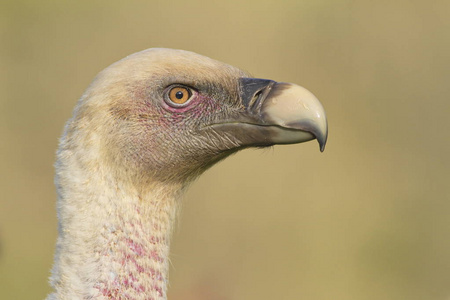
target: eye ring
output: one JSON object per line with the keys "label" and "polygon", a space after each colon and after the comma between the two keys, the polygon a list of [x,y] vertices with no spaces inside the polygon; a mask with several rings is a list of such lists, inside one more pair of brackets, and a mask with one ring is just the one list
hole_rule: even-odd
{"label": "eye ring", "polygon": [[176,107],[183,107],[187,105],[193,97],[193,96],[195,92],[192,88],[182,85],[172,85],[167,88],[164,97],[165,101],[171,106]]}

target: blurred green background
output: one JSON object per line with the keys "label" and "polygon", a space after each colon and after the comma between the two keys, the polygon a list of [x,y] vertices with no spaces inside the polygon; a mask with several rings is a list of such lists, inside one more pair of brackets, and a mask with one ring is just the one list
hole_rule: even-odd
{"label": "blurred green background", "polygon": [[128,54],[152,47],[180,48],[200,53],[250,71],[256,77],[299,83],[313,91],[325,107],[329,120],[330,135],[326,151],[321,155],[316,142],[276,147],[266,150],[245,150],[214,167],[196,182],[185,197],[180,223],[173,240],[169,298],[177,300],[284,299],[449,299],[450,295],[450,132],[450,1],[236,1],[1,1],[0,6],[0,299],[43,299],[49,291],[47,280],[52,263],[56,232],[55,193],[53,183],[53,165],[57,141],[77,99],[99,71]]}

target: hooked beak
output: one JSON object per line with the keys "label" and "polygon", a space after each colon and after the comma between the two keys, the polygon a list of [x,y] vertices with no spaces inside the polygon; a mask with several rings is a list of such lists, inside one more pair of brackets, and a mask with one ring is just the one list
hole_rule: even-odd
{"label": "hooked beak", "polygon": [[319,142],[320,150],[324,151],[328,133],[326,115],[323,107],[314,95],[303,87],[290,83],[276,82],[271,80],[252,78],[240,78],[240,99],[245,111],[232,118],[214,125],[215,129],[231,132],[241,141],[242,146],[268,146],[276,144],[291,144],[304,142],[315,139]]}

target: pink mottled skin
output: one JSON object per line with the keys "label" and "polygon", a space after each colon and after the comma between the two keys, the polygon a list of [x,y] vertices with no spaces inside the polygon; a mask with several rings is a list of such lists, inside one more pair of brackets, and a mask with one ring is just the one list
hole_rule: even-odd
{"label": "pink mottled skin", "polygon": [[[164,297],[165,278],[161,271],[153,267],[148,266],[149,262],[155,266],[163,265],[167,263],[165,256],[160,253],[161,246],[166,246],[166,238],[156,236],[142,237],[140,233],[148,231],[143,229],[143,224],[139,221],[133,223],[129,223],[126,227],[131,228],[132,232],[126,236],[122,235],[118,236],[115,232],[105,231],[110,234],[103,237],[115,246],[114,257],[107,252],[101,253],[108,262],[110,276],[108,281],[100,281],[96,283],[94,287],[100,291],[101,295],[111,299],[134,299],[132,295],[138,295],[147,297],[146,300],[156,300],[150,296],[145,296],[146,288],[140,282],[146,278],[150,279],[153,283],[151,290],[156,291],[159,297]],[[116,265],[113,263],[118,263],[119,269],[115,269],[110,266]],[[158,233],[158,225],[154,224],[153,227]]]}
{"label": "pink mottled skin", "polygon": [[[131,253],[125,252],[119,253],[118,257],[121,257],[120,264],[123,267],[129,264],[132,264],[136,267],[138,274],[134,275],[132,272],[128,272],[125,277],[120,277],[116,276],[111,282],[107,283],[98,282],[96,287],[100,290],[102,295],[112,299],[118,299],[118,297],[128,290],[133,290],[137,293],[143,293],[147,290],[144,287],[135,276],[144,277],[151,277],[154,282],[152,289],[157,291],[161,298],[163,295],[163,290],[160,285],[162,284],[164,279],[162,273],[152,268],[146,268],[138,262],[137,258],[142,257],[146,257],[151,261],[163,263],[164,259],[154,250],[147,252],[142,245],[130,239],[125,239],[126,244]],[[154,240],[155,238],[151,236],[150,240]],[[148,300],[153,300],[152,298],[148,298]],[[128,299],[130,299],[128,294]]]}

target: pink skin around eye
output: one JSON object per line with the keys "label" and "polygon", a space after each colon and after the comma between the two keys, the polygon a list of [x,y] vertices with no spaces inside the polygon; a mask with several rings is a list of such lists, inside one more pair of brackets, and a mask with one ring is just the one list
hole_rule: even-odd
{"label": "pink skin around eye", "polygon": [[195,90],[191,90],[192,94],[190,99],[183,105],[177,106],[168,104],[166,101],[163,101],[163,107],[167,110],[176,113],[183,113],[195,107],[200,102],[202,97],[199,97],[199,93]]}
{"label": "pink skin around eye", "polygon": [[184,113],[193,109],[197,109],[198,113],[204,113],[210,109],[207,109],[213,107],[217,109],[221,104],[215,101],[209,97],[201,94],[194,90],[192,90],[192,95],[190,100],[184,105],[178,106],[180,107],[173,106],[169,104],[165,101],[163,101],[162,105],[165,110],[178,114],[180,113]]}

